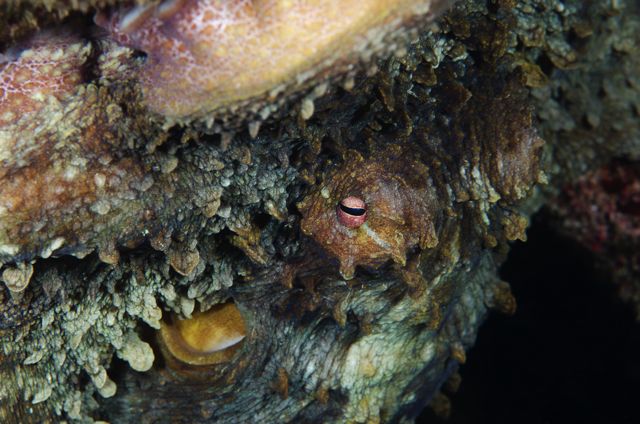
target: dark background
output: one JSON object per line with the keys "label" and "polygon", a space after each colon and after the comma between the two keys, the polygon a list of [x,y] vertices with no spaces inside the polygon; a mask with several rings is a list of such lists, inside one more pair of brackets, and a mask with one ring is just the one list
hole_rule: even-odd
{"label": "dark background", "polygon": [[458,392],[449,396],[452,402],[452,412],[449,420],[438,419],[429,408],[418,418],[417,423],[445,424],[520,424],[589,423],[623,424],[640,423],[640,323],[636,323],[634,310],[617,298],[615,286],[596,270],[588,253],[570,241],[560,238],[537,216],[528,232],[529,242],[515,244],[501,273],[504,280],[510,282],[518,304],[518,310],[512,318],[493,312],[480,330],[476,345],[468,352],[466,364],[461,367],[462,383]]}

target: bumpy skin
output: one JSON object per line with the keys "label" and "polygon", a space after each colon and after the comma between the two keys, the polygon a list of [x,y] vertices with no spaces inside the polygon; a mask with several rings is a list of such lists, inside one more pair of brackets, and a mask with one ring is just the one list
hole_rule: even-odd
{"label": "bumpy skin", "polygon": [[214,118],[224,116],[230,108],[235,115],[242,115],[243,104],[250,104],[252,110],[259,110],[263,119],[283,105],[282,98],[290,99],[294,91],[300,91],[326,78],[344,73],[360,61],[366,62],[397,40],[406,41],[407,32],[419,23],[424,24],[432,20],[451,1],[445,0],[365,0],[355,1],[331,0],[296,2],[277,0],[248,1],[244,0],[182,0],[152,8],[136,8],[117,12],[103,23],[115,39],[146,52],[147,60],[139,74],[144,93],[143,102],[170,122],[182,122],[197,119],[205,120],[210,127]]}
{"label": "bumpy skin", "polygon": [[[113,6],[119,2],[116,0],[0,0],[0,21],[2,25],[0,29],[0,49],[4,50],[12,46],[15,42],[19,42],[41,30],[59,26],[61,22],[79,13],[89,14],[100,8],[105,8]],[[133,3],[146,4],[147,0],[140,0]],[[83,28],[82,20],[75,23],[80,24],[79,29]]]}
{"label": "bumpy skin", "polygon": [[[59,121],[62,132],[49,131],[43,140],[72,156],[62,164],[81,164],[80,191],[49,209],[32,200],[23,217],[8,214],[5,229],[22,235],[16,252],[5,254],[3,276],[11,289],[0,290],[0,421],[17,422],[106,419],[112,422],[301,422],[400,422],[412,419],[428,401],[444,402],[438,391],[463,360],[489,307],[513,313],[514,301],[496,273],[511,240],[524,239],[528,216],[559,183],[610,157],[638,153],[638,118],[629,102],[637,98],[637,57],[630,53],[637,44],[638,6],[631,1],[616,2],[622,11],[611,11],[611,2],[532,0],[521,2],[465,2],[439,21],[439,33],[426,32],[399,57],[378,61],[376,75],[357,74],[343,86],[331,83],[325,96],[315,99],[312,117],[293,93],[283,117],[264,125],[259,134],[209,135],[198,126],[162,129],[144,107],[136,76],[143,59],[113,42],[92,38],[78,91],[36,112],[37,122],[49,122],[48,108],[74,108]],[[322,232],[333,232],[332,222],[317,219],[336,204],[306,209],[328,184],[329,197],[342,186],[364,189],[387,173],[420,201],[408,206],[410,220],[392,230],[407,240],[405,264],[385,261],[386,256],[359,255],[353,279],[346,281],[339,273],[342,253],[323,245]],[[188,366],[168,356],[156,339],[163,315],[189,316],[195,308],[205,309],[232,298],[244,316],[248,332],[241,349],[229,363],[207,367]],[[126,163],[112,192],[96,192],[94,167]],[[32,170],[33,183],[50,190],[39,176],[59,170],[49,156],[40,161],[11,163],[18,173]],[[398,146],[410,155],[404,163],[419,162],[419,172],[390,163],[384,154]],[[41,209],[51,226],[35,235],[22,230]],[[582,119],[595,102],[608,118],[593,131],[594,119]],[[423,243],[411,230],[427,231],[432,222],[438,243]],[[13,137],[30,136],[36,129],[27,126],[6,123]],[[304,235],[305,221],[328,223]],[[15,290],[31,268],[29,286]],[[63,229],[66,243],[50,248]],[[362,160],[352,176],[354,150]],[[379,175],[358,175],[358,170],[382,170]],[[95,152],[114,155],[106,165]],[[535,185],[551,180],[544,192]]]}
{"label": "bumpy skin", "polygon": [[[149,122],[138,104],[140,96],[138,91],[124,84],[135,66],[130,52],[108,43],[102,46],[109,50],[98,57],[93,69],[78,69],[77,72],[97,72],[103,79],[86,84],[75,84],[65,98],[51,100],[47,106],[35,109],[21,118],[5,122],[0,129],[0,140],[3,144],[3,184],[0,190],[2,216],[0,223],[0,261],[16,263],[29,262],[38,257],[60,256],[68,254],[81,258],[96,250],[104,262],[116,264],[119,256],[118,249],[135,247],[148,240],[154,248],[168,253],[174,269],[186,276],[193,268],[180,259],[181,251],[195,253],[195,243],[180,248],[181,231],[190,232],[189,226],[197,226],[219,213],[223,215],[234,202],[222,200],[223,188],[228,187],[234,171],[223,161],[225,156],[233,156],[234,148],[225,153],[204,141],[202,149],[196,148],[198,141],[182,148],[178,144],[156,149],[168,136]],[[13,104],[17,96],[9,92],[0,103],[0,112],[18,111]],[[273,212],[286,208],[281,193],[274,192],[268,200]],[[259,180],[266,169],[253,170],[257,188],[276,184]],[[258,201],[248,187],[248,198],[236,200],[245,205]],[[257,163],[250,155],[242,159],[247,170]],[[265,177],[288,179],[285,170]],[[36,97],[48,99],[55,96],[41,90]],[[278,167],[277,162],[270,159],[268,167]],[[14,67],[26,67],[17,59]],[[28,50],[21,54],[28,57],[34,51]],[[111,78],[115,75],[120,78],[116,85]],[[44,80],[44,88],[53,84]],[[33,93],[27,93],[26,98],[35,97]],[[197,191],[189,188],[196,183]],[[171,245],[172,236],[178,242]]]}
{"label": "bumpy skin", "polygon": [[[143,144],[142,132],[153,138],[153,129],[141,122],[128,118],[122,104],[135,96],[116,87],[110,88],[94,84],[82,84],[81,78],[87,71],[86,66],[91,46],[80,40],[71,44],[63,39],[41,49],[33,48],[16,53],[18,57],[5,63],[2,75],[8,83],[2,86],[3,96],[0,102],[0,110],[3,115],[0,131],[3,155],[1,202],[3,217],[0,227],[1,261],[27,262],[36,256],[47,257],[53,254],[74,253],[81,257],[101,244],[101,249],[108,249],[114,235],[109,235],[106,242],[87,233],[106,233],[113,227],[113,220],[120,220],[124,209],[128,212],[145,208],[138,194],[158,185],[159,179],[149,174],[152,166],[146,166],[135,149]],[[127,145],[127,134],[138,134],[138,139]],[[60,59],[41,59],[46,54],[53,58],[56,54]],[[97,67],[114,65],[100,61]],[[135,233],[133,221],[127,225]],[[114,52],[116,64],[121,59]],[[135,107],[127,111],[136,113]],[[166,186],[162,192],[169,194]],[[137,222],[144,225],[144,219]]]}
{"label": "bumpy skin", "polygon": [[[404,160],[420,153],[412,149],[404,152],[400,146],[390,146],[383,152],[373,152],[367,161],[356,151],[350,150],[345,153],[344,164],[323,178],[323,185],[297,205],[303,216],[301,227],[304,234],[312,237],[327,251],[340,261],[340,274],[345,278],[352,279],[357,265],[378,267],[390,259],[402,266],[406,265],[408,253],[415,248],[425,249],[435,247],[439,241],[435,228],[441,226],[442,218],[435,209],[438,202],[435,188],[423,160]],[[349,228],[339,222],[336,213],[337,204],[349,196],[356,196],[364,201],[367,209],[366,222],[357,228]]]}

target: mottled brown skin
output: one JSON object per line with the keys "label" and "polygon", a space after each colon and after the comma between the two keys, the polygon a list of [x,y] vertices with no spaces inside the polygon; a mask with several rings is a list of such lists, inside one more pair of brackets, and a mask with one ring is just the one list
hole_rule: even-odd
{"label": "mottled brown skin", "polygon": [[[84,20],[76,19],[79,13],[90,15],[100,8],[106,8],[121,4],[123,0],[0,0],[0,20],[3,24],[0,28],[0,51],[4,49],[31,37],[40,31],[46,31],[56,27],[68,27],[63,22],[73,21],[73,25],[78,28],[80,33],[88,28]],[[136,0],[132,3],[141,4],[148,3],[148,0]]]}
{"label": "mottled brown skin", "polygon": [[156,9],[121,9],[111,17],[97,20],[116,40],[147,53],[147,59],[137,72],[144,93],[143,102],[154,112],[171,122],[188,123],[198,119],[211,127],[215,118],[224,122],[225,116],[234,115],[236,119],[246,113],[249,119],[260,122],[280,107],[287,109],[287,102],[294,97],[304,97],[307,104],[300,113],[306,118],[313,114],[313,98],[322,96],[321,91],[309,91],[323,81],[339,78],[354,68],[372,62],[372,58],[390,53],[388,46],[407,41],[412,29],[430,22],[452,2],[448,0],[307,0],[303,2],[283,0],[227,0],[223,1],[199,0],[186,0],[161,5]]}
{"label": "mottled brown skin", "polygon": [[[426,33],[400,57],[378,62],[377,75],[359,75],[344,88],[331,83],[325,96],[316,100],[314,115],[284,116],[255,135],[243,132],[230,139],[210,136],[196,128],[160,129],[139,109],[126,69],[118,59],[91,69],[84,84],[100,86],[98,99],[114,99],[136,112],[122,126],[116,142],[155,183],[136,198],[158,214],[148,216],[129,199],[103,232],[88,229],[101,220],[86,214],[81,233],[99,247],[98,241],[113,241],[117,249],[75,260],[62,251],[60,258],[38,256],[49,243],[49,234],[29,239],[37,248],[22,259],[35,260],[30,285],[18,293],[0,289],[0,421],[17,422],[103,419],[112,422],[400,422],[413,419],[424,404],[449,405],[438,391],[464,360],[489,307],[512,313],[516,302],[496,273],[511,240],[524,239],[528,216],[542,202],[534,185],[545,180],[544,160],[563,166],[545,168],[552,176],[577,173],[594,151],[606,155],[634,147],[619,140],[633,139],[639,127],[628,97],[635,97],[633,81],[636,57],[623,54],[639,31],[612,31],[618,21],[609,1],[588,2],[544,0],[544,8],[535,1],[511,2],[469,2],[440,22],[441,34]],[[409,243],[396,245],[409,250],[406,266],[388,265],[389,252],[372,252],[369,240],[354,278],[346,282],[338,273],[330,249],[304,235],[296,202],[318,196],[323,186],[357,185],[377,179],[426,192],[426,215],[402,214],[420,220],[429,215],[439,242],[423,250],[418,235],[408,233],[419,224],[392,225]],[[181,362],[155,341],[163,313],[184,316],[232,298],[238,307],[247,327],[247,338],[227,363],[201,367]],[[577,15],[604,22],[584,52],[584,66],[571,70],[561,59],[568,40],[574,40]],[[594,132],[582,125],[585,99],[600,102],[609,119]],[[419,172],[410,174],[381,156],[400,145]],[[350,168],[350,150],[359,152],[361,168],[379,171],[346,178],[336,170]],[[545,76],[553,88],[545,92],[532,69],[544,63],[547,52],[553,61]],[[67,226],[79,209],[72,204],[53,220],[55,228]],[[584,156],[581,134],[594,134],[614,143],[606,146],[590,139]],[[20,272],[30,272],[29,264],[10,265],[8,279],[18,281]],[[539,119],[548,144],[543,146],[534,127]],[[601,62],[603,48],[622,63]],[[580,82],[601,79],[616,84],[588,84],[587,93]],[[383,205],[397,203],[389,193],[379,196]],[[62,122],[68,127],[86,128],[85,122]],[[288,286],[282,284],[292,266],[295,273]],[[294,98],[286,110],[304,109]],[[121,187],[107,197],[114,200],[127,188]],[[95,52],[108,56],[109,48],[101,46]],[[562,127],[572,115],[574,129]],[[92,134],[112,134],[112,126]],[[411,178],[428,174],[431,181]],[[145,233],[154,224],[158,232]]]}
{"label": "mottled brown skin", "polygon": [[[393,77],[386,73],[365,80],[351,94],[336,90],[305,125],[293,118],[265,131],[254,141],[246,133],[235,138],[226,156],[215,141],[182,143],[175,134],[162,148],[140,156],[152,162],[166,151],[180,151],[179,166],[169,173],[181,185],[172,204],[151,187],[140,197],[165,215],[157,221],[171,236],[150,239],[151,247],[168,252],[168,256],[143,247],[122,254],[116,267],[99,263],[93,254],[81,260],[82,267],[57,259],[41,262],[22,298],[5,296],[3,319],[8,333],[41,319],[42,308],[57,312],[45,328],[56,337],[28,338],[21,347],[4,344],[10,351],[1,371],[8,387],[22,387],[11,369],[27,360],[28,385],[23,390],[40,417],[54,417],[56,405],[68,417],[96,416],[122,422],[142,414],[145,421],[172,421],[317,420],[321,418],[337,421],[395,420],[415,415],[415,406],[431,398],[443,379],[455,368],[461,349],[469,347],[488,306],[499,302],[494,289],[500,286],[494,275],[510,235],[523,231],[512,218],[517,215],[516,204],[507,198],[498,205],[488,185],[509,186],[496,171],[484,169],[489,156],[509,144],[518,156],[535,132],[530,126],[532,116],[526,107],[517,107],[526,97],[519,80],[503,69],[491,68],[499,77],[478,83],[483,72],[469,74],[463,81],[469,95],[451,96],[454,75],[446,66],[441,69],[439,91],[414,84],[412,69],[423,62],[421,52],[414,52],[397,65],[403,70]],[[347,284],[326,266],[305,266],[299,274],[316,282],[302,288],[300,277],[289,290],[282,287],[283,269],[298,256],[313,257],[317,252],[303,243],[294,203],[297,197],[313,196],[326,184],[334,188],[332,172],[350,164],[350,149],[361,153],[365,170],[370,166],[382,176],[383,187],[395,181],[402,187],[402,206],[423,196],[407,195],[421,189],[430,201],[411,205],[405,225],[395,226],[393,236],[409,240],[397,250],[427,249],[409,257],[406,268],[384,267],[388,252],[363,258],[375,274],[356,276]],[[184,364],[178,376],[163,365],[176,359],[137,332],[141,320],[158,329],[159,312],[193,310],[194,302],[210,305],[232,297],[244,315],[249,331],[241,350],[228,362],[205,370]],[[482,135],[500,124],[468,112],[502,110],[501,119],[517,130],[489,140]],[[410,152],[415,174],[372,155],[394,150]],[[136,208],[120,216],[130,220],[106,235],[117,241],[142,222]],[[536,154],[518,158],[529,171],[513,177],[520,186],[533,184],[519,175],[536,175],[540,160]],[[104,371],[115,354],[137,371],[146,371],[155,359],[155,367],[145,373]],[[41,387],[61,351],[68,356],[55,375],[65,384]],[[271,184],[292,196],[271,199],[278,192],[257,196],[243,190]],[[438,238],[412,234],[425,216],[431,217]],[[86,373],[92,381],[81,388],[86,400],[76,404],[77,377]],[[97,412],[89,407],[94,390],[101,397],[114,399]],[[231,268],[231,286],[215,288],[225,274],[217,268],[222,263]],[[452,124],[442,126],[421,119],[430,114],[447,117]],[[381,211],[394,203],[393,194],[380,190]],[[289,209],[291,216],[280,223],[283,213],[271,213],[273,200],[280,211]],[[39,349],[45,355],[33,364],[28,354]],[[207,190],[219,187],[223,195],[209,199]],[[219,200],[219,209],[208,216],[212,200]],[[181,218],[181,230],[174,234],[173,219]],[[503,251],[485,249],[488,238]],[[142,397],[138,385],[146,379],[148,389]],[[66,340],[63,346],[49,345],[49,341]],[[427,100],[436,96],[441,101],[428,106]],[[88,232],[96,241],[105,233]],[[371,188],[359,183],[363,196]],[[471,172],[482,167],[487,176]],[[396,208],[384,216],[398,217]],[[66,312],[67,301],[76,306]]]}
{"label": "mottled brown skin", "polygon": [[[145,241],[161,237],[170,238],[174,226],[171,218],[185,204],[199,203],[195,208],[208,218],[215,214],[219,200],[213,193],[208,199],[196,199],[179,189],[180,174],[186,170],[172,154],[155,153],[155,148],[166,140],[168,134],[150,118],[145,96],[140,87],[145,62],[135,58],[132,51],[106,41],[91,43],[86,41],[60,42],[41,36],[24,42],[25,49],[31,44],[34,48],[26,51],[25,55],[34,52],[38,43],[45,44],[45,53],[53,57],[56,50],[69,44],[79,52],[63,50],[61,57],[43,65],[18,62],[23,69],[16,78],[36,74],[43,86],[34,94],[26,82],[20,87],[26,94],[13,95],[0,104],[0,121],[3,138],[10,140],[3,147],[4,166],[0,178],[4,179],[0,194],[0,262],[12,264],[28,262],[36,258],[71,254],[80,258],[97,250],[102,260],[111,264],[118,263],[119,249],[136,247]],[[402,13],[402,20],[397,22],[403,34],[420,22],[429,21],[447,5],[447,1],[424,1],[429,10],[414,21],[414,5],[397,2],[397,7]],[[295,75],[285,76],[286,81],[295,80],[297,75],[312,72],[318,66],[331,68],[332,72],[318,71],[320,76],[310,79],[313,88],[325,79],[345,75],[341,67],[331,67],[320,58],[311,57],[295,68]],[[198,263],[196,250],[191,246],[168,251],[170,264],[180,273],[188,276]],[[246,249],[251,230],[247,228],[233,228],[241,237],[233,242],[252,254],[255,262],[265,261],[259,249]],[[236,124],[248,124],[240,111],[247,99],[243,97],[230,106]],[[285,90],[279,96],[285,99],[299,97],[302,87],[297,83],[295,89]],[[385,49],[386,41],[368,48],[368,57]],[[55,71],[62,73],[62,81],[48,80],[45,76]],[[359,63],[361,53],[343,59],[349,63]],[[359,26],[345,31],[357,34],[365,30]],[[97,75],[96,80],[82,81],[80,76]],[[195,133],[186,133],[184,139],[188,140]],[[264,98],[269,90],[262,87]],[[394,32],[386,28],[381,34]],[[44,100],[35,102],[36,95]],[[263,100],[253,100],[254,106]]]}
{"label": "mottled brown skin", "polygon": [[[424,163],[415,159],[416,152],[398,145],[391,146],[383,152],[373,152],[367,160],[357,151],[346,151],[342,164],[331,171],[317,188],[298,205],[302,215],[301,228],[304,234],[311,237],[340,263],[340,274],[347,279],[353,278],[356,266],[378,267],[390,259],[403,267],[406,263],[408,253],[414,248],[425,249],[436,247],[438,240],[436,226],[441,220],[436,191],[429,176],[429,171]],[[339,222],[336,215],[336,208],[340,201],[350,196],[361,198],[367,204],[367,221],[357,228],[348,228]]]}
{"label": "mottled brown skin", "polygon": [[[148,207],[140,195],[154,186],[163,185],[165,192],[172,184],[171,177],[153,172],[153,167],[159,168],[162,159],[158,157],[143,158],[136,149],[158,136],[158,130],[143,120],[136,120],[135,102],[137,97],[135,89],[113,86],[108,87],[102,82],[84,83],[71,75],[51,93],[41,90],[37,93],[28,93],[21,109],[26,115],[2,125],[4,162],[1,173],[0,202],[4,213],[0,221],[0,243],[3,247],[0,259],[5,262],[29,261],[36,257],[71,253],[81,257],[97,249],[113,254],[115,247],[131,240],[142,240],[146,226],[154,231],[157,224],[150,223],[159,212]],[[115,50],[110,60],[123,66],[131,56],[126,52]],[[85,74],[87,65],[78,60],[74,65],[76,74]],[[114,64],[99,61],[95,67],[100,71]],[[81,42],[66,49],[74,48],[88,56]],[[27,100],[37,96],[46,102],[30,104]],[[114,230],[115,223],[128,227],[128,231]],[[0,109],[17,111],[10,102]],[[127,218],[124,214],[130,214],[136,218]]]}
{"label": "mottled brown skin", "polygon": [[[500,305],[495,267],[503,259],[507,240],[522,234],[514,196],[498,201],[489,187],[531,187],[539,167],[539,156],[527,150],[534,132],[520,79],[501,68],[472,72],[453,90],[456,78],[450,67],[441,66],[437,88],[415,82],[411,70],[423,63],[421,51],[415,51],[397,63],[402,72],[362,79],[357,91],[333,91],[304,124],[294,117],[265,130],[253,141],[248,133],[237,136],[223,157],[224,143],[191,141],[184,146],[175,134],[159,149],[143,154],[135,149],[146,164],[175,149],[179,154],[179,164],[168,176],[179,188],[172,203],[157,195],[175,186],[155,184],[139,197],[164,215],[150,219],[163,229],[148,241],[160,254],[142,246],[131,252],[124,251],[116,267],[99,263],[93,254],[80,261],[90,277],[70,272],[63,261],[43,261],[49,273],[36,270],[22,300],[5,297],[5,327],[11,330],[39,320],[41,309],[64,303],[41,303],[43,286],[59,277],[62,294],[76,288],[70,295],[79,312],[98,310],[98,321],[78,340],[73,320],[62,310],[46,331],[71,340],[62,349],[69,356],[57,378],[66,382],[49,393],[38,385],[27,390],[41,416],[53,416],[49,405],[73,405],[75,365],[91,376],[91,385],[83,387],[87,396],[115,397],[96,412],[68,407],[64,413],[74,417],[81,413],[116,421],[143,415],[143,421],[237,421],[261,419],[267,422],[287,420],[390,420],[413,416],[413,407],[430,399],[470,342],[489,305]],[[366,266],[346,286],[330,263],[313,264],[318,249],[305,244],[294,203],[301,198],[318,196],[324,186],[346,196],[350,188],[357,187],[370,205],[369,224],[391,241],[399,240],[394,251],[373,251],[368,239],[356,263]],[[178,361],[169,352],[131,330],[141,319],[157,329],[159,308],[145,309],[152,300],[179,314],[198,305],[223,302],[233,297],[247,323],[248,333],[241,349],[226,363],[203,369],[184,363],[176,374],[164,365]],[[154,358],[156,367],[140,375],[124,370],[115,395],[100,368],[109,359],[91,362],[98,354],[100,358],[121,357],[135,370],[145,369]],[[115,233],[87,232],[93,240],[121,240],[145,223],[134,207],[121,215],[129,221],[112,227]],[[490,155],[498,153],[527,171],[505,178],[492,165]],[[291,195],[273,202],[270,194],[252,195],[242,190],[269,183]],[[35,384],[46,378],[52,354],[26,370]],[[284,268],[304,258],[290,289],[283,288]],[[206,292],[225,275],[216,267],[228,262],[233,285]],[[6,364],[23,362],[30,346],[12,353]],[[114,324],[103,324],[117,303],[124,303]],[[394,253],[399,263],[407,254],[407,266],[384,266]],[[447,118],[450,124],[422,120],[431,114]],[[385,160],[382,155],[394,151],[404,162]],[[474,113],[481,110],[501,118],[496,122]],[[149,388],[142,397],[136,387],[145,379]],[[346,178],[338,171],[359,164]],[[334,220],[338,195],[328,208]],[[19,385],[6,367],[8,385]],[[208,191],[217,188],[223,193],[207,199]],[[404,354],[408,351],[422,352],[419,360]],[[378,190],[398,184],[398,193]],[[424,391],[418,400],[412,394],[418,386]],[[110,255],[100,254],[102,261],[114,263]],[[183,132],[184,139],[197,137],[192,131]],[[172,224],[181,216],[180,231]],[[43,351],[48,353],[60,348],[47,346]],[[148,170],[157,181],[153,165]],[[131,248],[142,240],[134,237]],[[483,81],[482,75],[498,75]]]}

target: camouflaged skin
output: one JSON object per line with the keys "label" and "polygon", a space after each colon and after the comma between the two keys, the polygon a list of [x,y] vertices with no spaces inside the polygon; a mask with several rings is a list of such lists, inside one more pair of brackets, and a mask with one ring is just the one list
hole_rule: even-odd
{"label": "camouflaged skin", "polygon": [[[529,217],[561,183],[616,155],[634,157],[638,154],[637,82],[638,6],[633,2],[533,0],[461,3],[398,54],[323,87],[310,116],[301,99],[293,97],[287,113],[264,120],[259,131],[247,121],[232,133],[196,126],[165,127],[142,108],[135,73],[144,57],[86,30],[70,51],[80,55],[82,90],[38,106],[60,118],[53,127],[6,122],[14,135],[45,134],[36,140],[56,152],[14,164],[17,175],[32,168],[29,184],[45,191],[67,186],[40,176],[79,177],[64,201],[47,209],[14,188],[10,197],[26,202],[25,215],[4,215],[5,231],[24,235],[17,252],[3,252],[5,286],[0,293],[0,419],[10,422],[70,421],[215,422],[263,421],[394,422],[413,418],[428,401],[443,402],[438,390],[463,360],[490,308],[512,313],[516,302],[496,274],[512,240],[524,240]],[[314,198],[337,180],[364,189],[387,173],[407,183],[400,186],[418,190],[414,212],[393,234],[404,234],[406,261],[360,255],[350,281],[340,274],[341,249],[337,255],[316,236],[332,229],[331,222],[305,234],[305,199]],[[157,339],[163,318],[186,317],[232,298],[249,329],[242,347],[229,362],[203,368],[182,364],[166,354]],[[38,6],[2,9],[0,37],[7,47],[30,29],[62,22]],[[419,173],[384,158],[396,145],[408,152],[402,164],[420,163]],[[80,13],[61,24],[92,29],[93,12]],[[30,214],[42,213],[53,226],[21,232],[19,227],[36,224]],[[424,231],[431,222],[438,242],[421,243],[413,228]],[[110,167],[119,169],[118,181],[99,190],[103,179]],[[357,164],[353,181],[343,170]],[[63,242],[58,241],[57,229],[65,229]],[[56,164],[73,165],[74,173]],[[53,125],[41,116],[36,121]]]}

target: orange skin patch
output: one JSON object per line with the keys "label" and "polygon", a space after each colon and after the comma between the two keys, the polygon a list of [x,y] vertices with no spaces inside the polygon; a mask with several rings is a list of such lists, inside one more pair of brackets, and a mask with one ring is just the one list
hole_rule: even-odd
{"label": "orange skin patch", "polygon": [[225,109],[251,99],[268,97],[273,100],[283,91],[297,91],[328,76],[348,70],[355,62],[367,60],[385,48],[385,36],[403,30],[405,23],[412,20],[429,21],[451,1],[440,0],[178,0],[165,2],[155,7],[140,7],[112,16],[110,20],[100,17],[96,21],[110,30],[114,39],[145,52],[148,56],[140,75],[147,105],[154,111],[174,120],[201,118],[213,111]]}
{"label": "orange skin patch", "polygon": [[195,313],[192,318],[181,320],[175,320],[172,324],[162,323],[160,335],[162,341],[170,353],[177,359],[185,363],[193,365],[210,365],[229,361],[241,346],[241,342],[246,334],[245,323],[238,309],[232,301],[224,304],[218,305],[203,313]]}

